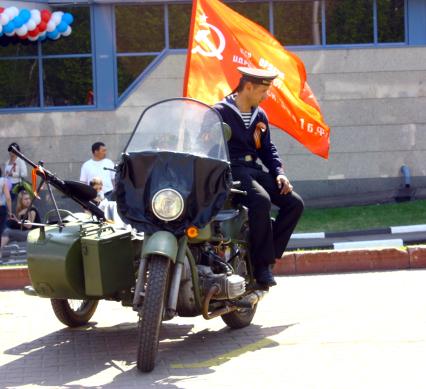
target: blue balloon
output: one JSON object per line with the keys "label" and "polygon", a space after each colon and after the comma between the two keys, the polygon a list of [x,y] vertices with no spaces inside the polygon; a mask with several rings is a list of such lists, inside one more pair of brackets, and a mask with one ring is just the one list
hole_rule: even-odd
{"label": "blue balloon", "polygon": [[61,33],[62,33],[66,31],[68,27],[67,23],[66,23],[63,21],[61,21],[57,27],[57,30]]}
{"label": "blue balloon", "polygon": [[45,33],[44,35],[40,35],[38,39],[39,41],[43,41],[46,40],[47,37]]}
{"label": "blue balloon", "polygon": [[73,16],[69,13],[64,13],[64,15],[62,17],[62,22],[64,22],[68,25],[72,24],[74,20]]}
{"label": "blue balloon", "polygon": [[17,17],[16,17],[12,20],[15,26],[15,28],[20,28],[24,23],[23,19],[18,15]]}
{"label": "blue balloon", "polygon": [[23,24],[27,23],[30,18],[31,18],[31,14],[29,10],[27,9],[22,9],[19,14],[19,17],[23,20]]}
{"label": "blue balloon", "polygon": [[3,26],[3,32],[6,33],[12,33],[15,29],[15,25],[13,21],[8,22],[6,25]]}
{"label": "blue balloon", "polygon": [[52,39],[56,39],[58,37],[59,33],[57,29],[56,29],[51,32],[47,32],[47,34],[46,34],[48,38]]}
{"label": "blue balloon", "polygon": [[0,38],[3,34],[3,32],[0,32]]}

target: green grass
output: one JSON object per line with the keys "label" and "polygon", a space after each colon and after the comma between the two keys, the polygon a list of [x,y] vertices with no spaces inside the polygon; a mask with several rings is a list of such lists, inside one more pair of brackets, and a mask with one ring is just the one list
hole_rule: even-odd
{"label": "green grass", "polygon": [[410,202],[349,207],[341,208],[306,209],[296,229],[296,232],[329,232],[359,230],[394,226],[420,224],[426,224],[426,200],[418,200]]}
{"label": "green grass", "polygon": [[5,263],[7,264],[0,264],[0,268],[5,268],[9,269],[14,268],[25,268],[28,266],[25,264],[9,264]]}

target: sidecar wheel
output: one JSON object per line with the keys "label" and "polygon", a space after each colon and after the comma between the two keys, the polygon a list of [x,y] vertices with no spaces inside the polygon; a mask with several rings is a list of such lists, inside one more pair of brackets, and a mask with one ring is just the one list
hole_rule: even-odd
{"label": "sidecar wheel", "polygon": [[159,337],[164,308],[170,263],[168,258],[158,255],[152,255],[148,263],[148,274],[144,300],[141,310],[141,316],[139,320],[139,343],[137,361],[137,366],[140,371],[145,372],[149,372],[154,369],[157,352],[158,351]]}
{"label": "sidecar wheel", "polygon": [[256,312],[257,304],[252,308],[248,308],[243,310],[235,311],[229,313],[221,316],[222,320],[224,321],[227,326],[233,329],[239,329],[250,325],[253,318]]}
{"label": "sidecar wheel", "polygon": [[87,324],[92,317],[96,310],[98,304],[98,300],[80,300],[58,299],[51,299],[51,304],[54,312],[59,321],[66,325],[70,327],[76,327],[81,326]]}

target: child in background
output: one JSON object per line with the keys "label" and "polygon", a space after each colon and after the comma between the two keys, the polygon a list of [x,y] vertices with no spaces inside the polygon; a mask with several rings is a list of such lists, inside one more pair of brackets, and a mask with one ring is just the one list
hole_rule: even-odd
{"label": "child in background", "polygon": [[101,202],[105,199],[102,189],[103,189],[103,183],[101,178],[99,177],[94,177],[90,182],[90,186],[95,189],[97,193],[97,197],[94,200],[95,204],[99,206]]}

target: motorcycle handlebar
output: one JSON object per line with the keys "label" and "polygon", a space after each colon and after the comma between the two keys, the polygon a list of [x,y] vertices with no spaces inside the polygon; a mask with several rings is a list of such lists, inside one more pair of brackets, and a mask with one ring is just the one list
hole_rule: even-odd
{"label": "motorcycle handlebar", "polygon": [[105,219],[104,212],[100,209],[95,204],[90,201],[83,200],[79,199],[76,195],[71,192],[64,180],[60,179],[48,170],[43,167],[41,162],[37,164],[28,158],[22,153],[14,146],[10,146],[7,151],[11,152],[31,166],[36,169],[36,174],[45,180],[61,192],[76,202],[83,207],[87,209],[99,219]]}

